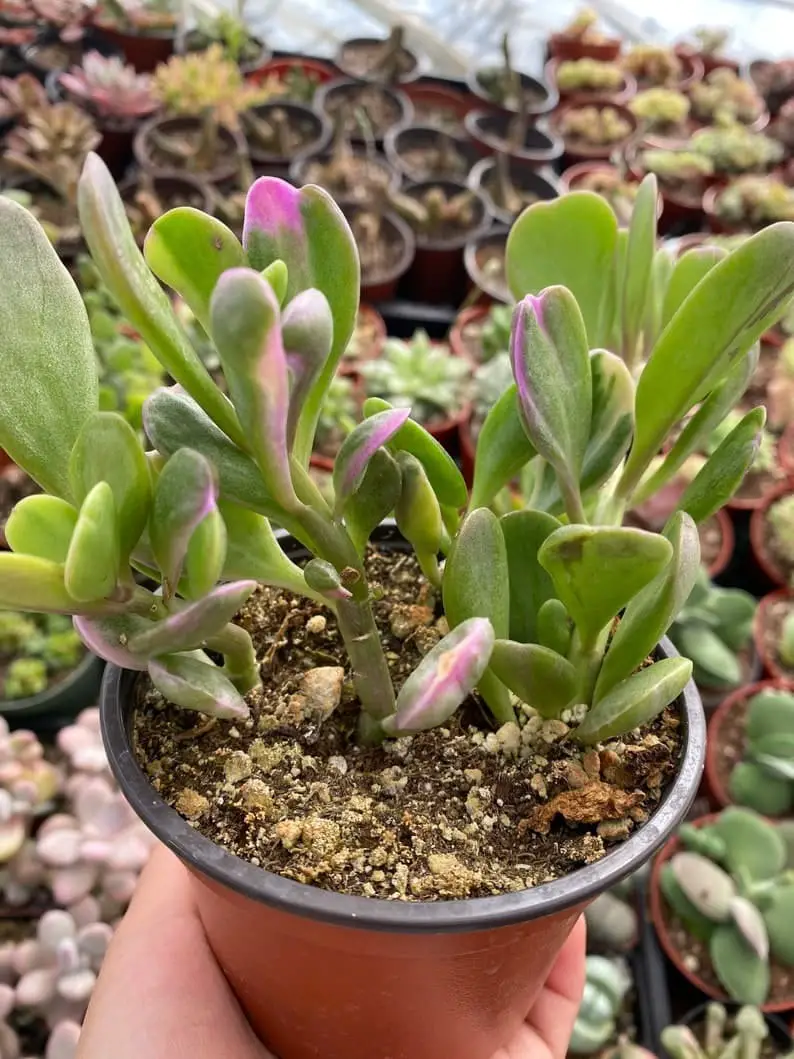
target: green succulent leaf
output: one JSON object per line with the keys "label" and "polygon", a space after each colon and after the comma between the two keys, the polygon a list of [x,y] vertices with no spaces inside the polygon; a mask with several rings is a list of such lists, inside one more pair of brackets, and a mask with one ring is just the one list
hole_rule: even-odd
{"label": "green succulent leaf", "polygon": [[482,425],[477,441],[470,509],[489,506],[502,488],[509,483],[537,453],[528,437],[519,414],[516,387],[513,383],[490,409]]}
{"label": "green succulent leaf", "polygon": [[189,541],[185,561],[184,573],[187,584],[185,594],[192,599],[198,599],[210,592],[221,577],[226,562],[227,542],[227,531],[222,515],[216,507],[199,523]]}
{"label": "green succulent leaf", "polygon": [[592,414],[589,439],[586,448],[581,476],[581,486],[582,492],[596,488],[607,480],[617,468],[628,450],[634,430],[634,382],[626,365],[619,357],[605,350],[595,350],[590,355],[592,382]]}
{"label": "green succulent leaf", "polygon": [[334,462],[333,479],[335,498],[335,512],[337,517],[341,515],[348,500],[360,486],[364,478],[368,464],[374,454],[391,440],[408,418],[410,409],[391,409],[364,419],[345,439]]}
{"label": "green succulent leaf", "polygon": [[86,418],[99,406],[96,360],[88,318],[79,292],[38,222],[28,210],[5,197],[0,200],[0,228],[4,237],[1,270],[3,297],[0,303],[0,447],[48,492],[71,499],[68,471],[69,453]]}
{"label": "green succulent leaf", "polygon": [[401,478],[401,490],[395,509],[395,518],[400,531],[413,548],[422,569],[431,584],[441,587],[441,576],[437,559],[443,539],[444,527],[440,505],[421,463],[409,453],[399,452],[396,456]]}
{"label": "green succulent leaf", "polygon": [[56,563],[65,562],[73,532],[77,522],[77,510],[65,500],[45,494],[35,494],[18,501],[8,518],[5,528],[5,536],[12,551],[49,560]]}
{"label": "green succulent leaf", "polygon": [[673,269],[667,289],[662,312],[662,323],[665,327],[673,317],[689,295],[714,266],[728,256],[724,249],[714,246],[698,246],[686,252],[678,258]]}
{"label": "green succulent leaf", "polygon": [[147,235],[144,245],[144,258],[154,274],[165,284],[180,294],[206,332],[210,333],[210,298],[221,274],[228,269],[244,266],[247,262],[245,252],[240,242],[231,230],[218,219],[191,207],[178,207],[168,211],[154,222]]}
{"label": "green succulent leaf", "polygon": [[129,651],[144,657],[156,657],[160,655],[192,650],[202,647],[208,639],[216,635],[232,620],[256,587],[256,581],[241,581],[216,587],[202,598],[182,607],[163,620],[149,623],[149,627],[133,636],[128,643]]}
{"label": "green succulent leaf", "polygon": [[255,512],[222,499],[218,504],[226,529],[227,540],[225,561],[221,578],[226,581],[251,579],[299,594],[317,599],[317,595],[309,590],[300,567],[289,559],[279,544],[268,520]]}
{"label": "green succulent leaf", "polygon": [[656,341],[661,330],[666,322],[663,317],[663,309],[675,265],[675,261],[672,255],[664,246],[655,252],[643,326],[643,341],[646,348],[651,348]]}
{"label": "green succulent leaf", "polygon": [[605,286],[603,279],[611,269],[618,230],[616,215],[602,197],[590,192],[574,192],[552,201],[533,203],[514,223],[507,241],[506,270],[508,284],[514,297],[519,300],[528,294],[538,294],[543,289],[552,285],[563,285],[570,290],[579,306],[591,344],[595,345],[600,338]]}
{"label": "green succulent leaf", "polygon": [[621,609],[666,566],[673,554],[672,544],[663,536],[628,527],[594,527],[573,525],[563,526],[548,537],[538,552],[538,560],[553,580],[558,598],[562,601],[572,618],[585,645],[594,643],[598,635]]}
{"label": "green succulent leaf", "polygon": [[655,249],[658,194],[656,177],[649,173],[644,178],[639,186],[632,210],[627,242],[622,303],[623,335],[623,350],[630,363],[634,363],[637,353],[647,301],[651,290],[651,281]]}
{"label": "green succulent leaf", "polygon": [[102,610],[94,604],[81,604],[68,594],[64,584],[64,565],[36,556],[0,551],[0,610],[20,610],[38,612],[68,614]]}
{"label": "green succulent leaf", "polygon": [[709,951],[714,969],[721,984],[732,1000],[742,1004],[761,1006],[769,995],[770,979],[769,963],[754,952],[735,925],[731,924],[722,924],[717,927],[710,940]]}
{"label": "green succulent leaf", "polygon": [[638,671],[611,689],[589,712],[573,734],[578,741],[589,745],[626,734],[635,728],[649,723],[682,692],[692,675],[692,663],[687,659],[678,657],[664,659]]}
{"label": "green succulent leaf", "polygon": [[149,533],[152,550],[162,573],[167,595],[176,591],[181,574],[190,539],[198,526],[215,508],[218,494],[216,476],[212,465],[195,450],[179,449],[167,462],[161,473],[156,486],[149,525]]}
{"label": "green succulent leaf", "polygon": [[176,654],[163,656],[149,662],[148,672],[153,684],[166,699],[185,709],[195,710],[211,717],[228,720],[245,720],[249,715],[249,709],[242,696],[222,671],[208,660],[205,662],[190,656]]}
{"label": "green succulent leaf", "polygon": [[537,618],[537,639],[540,645],[554,651],[564,657],[569,653],[572,639],[572,624],[567,611],[563,603],[555,597],[546,600],[539,608]]}
{"label": "green succulent leaf", "polygon": [[525,703],[535,708],[545,718],[556,718],[574,699],[577,688],[577,674],[573,665],[565,658],[555,652],[535,643],[521,643],[511,640],[496,640],[491,657],[490,667],[497,678]]}
{"label": "green succulent leaf", "polygon": [[550,576],[538,561],[538,552],[541,545],[561,524],[556,518],[541,511],[527,510],[508,513],[500,519],[507,555],[509,582],[515,589],[510,594],[509,638],[518,642],[529,643],[537,640],[537,622],[539,609],[548,600],[554,597],[554,585]]}
{"label": "green succulent leaf", "polygon": [[280,306],[283,307],[287,295],[289,280],[289,276],[287,267],[284,261],[277,259],[261,270],[262,278],[266,280],[273,289]]}
{"label": "green succulent leaf", "polygon": [[671,634],[674,643],[682,655],[691,659],[695,668],[695,677],[701,687],[718,688],[731,688],[739,686],[742,680],[742,667],[734,652],[730,650],[713,630],[698,622],[676,625]]}
{"label": "green succulent leaf", "polygon": [[396,459],[385,449],[378,449],[370,460],[360,485],[348,500],[345,509],[345,522],[347,531],[359,554],[362,557],[372,532],[394,509],[400,497],[402,475]]}
{"label": "green succulent leaf", "polygon": [[81,603],[98,600],[108,596],[116,585],[119,569],[118,518],[112,487],[106,482],[98,482],[85,497],[80,509],[64,567],[64,584],[70,595]]}

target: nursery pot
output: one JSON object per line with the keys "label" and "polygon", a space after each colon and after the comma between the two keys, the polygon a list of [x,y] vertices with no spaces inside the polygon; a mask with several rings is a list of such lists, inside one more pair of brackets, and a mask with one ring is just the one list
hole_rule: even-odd
{"label": "nursery pot", "polygon": [[750,520],[750,540],[752,551],[758,565],[775,586],[787,587],[790,581],[791,572],[781,565],[768,547],[765,535],[765,529],[767,513],[774,502],[792,492],[792,484],[787,482],[782,484],[765,496],[760,503],[752,512]]}
{"label": "nursery pot", "polygon": [[[615,156],[621,156],[637,131],[637,120],[628,108],[607,98],[601,97],[587,102],[569,102],[560,107],[555,113],[551,122],[551,128],[564,145],[564,163],[566,167],[578,162],[597,160],[605,161]],[[597,145],[564,137],[562,130],[562,120],[569,111],[583,109],[587,107],[594,107],[600,111],[609,108],[616,111],[628,123],[630,131],[621,139],[605,145]]]}
{"label": "nursery pot", "polygon": [[34,731],[38,734],[53,733],[72,721],[83,709],[95,705],[100,689],[105,662],[87,650],[85,656],[65,678],[39,694],[19,699],[7,700],[0,699],[0,716],[4,717],[12,729],[23,727]]}
{"label": "nursery pot", "polygon": [[[703,994],[714,1000],[725,1002],[729,999],[724,992],[703,979],[697,972],[690,970],[674,941],[668,929],[665,915],[666,903],[661,891],[660,881],[662,869],[675,853],[679,852],[682,847],[678,836],[672,835],[653,861],[649,889],[649,909],[658,940],[665,954],[682,977]],[[782,1000],[770,1001],[758,1007],[766,1014],[791,1010],[794,997]],[[688,822],[695,827],[701,827],[713,823],[716,814],[710,814]],[[754,690],[759,690],[763,685],[756,685]],[[709,731],[709,747],[711,744],[711,731]]]}
{"label": "nursery pot", "polygon": [[[409,181],[426,181],[432,179],[449,179],[465,181],[469,171],[480,156],[478,152],[469,139],[462,136],[454,136],[432,125],[413,124],[394,128],[389,131],[384,138],[384,148],[386,156],[393,168]],[[443,142],[450,141],[455,153],[463,159],[465,171],[458,173],[450,172],[430,173],[418,167],[407,152],[420,151],[424,148],[435,149]]]}
{"label": "nursery pot", "polygon": [[295,70],[299,70],[312,77],[318,85],[326,83],[334,79],[337,75],[334,69],[330,64],[320,60],[301,56],[293,56],[289,57],[272,58],[266,63],[254,72],[247,75],[247,80],[260,84],[273,77],[283,78]]}
{"label": "nursery pot", "polygon": [[[252,108],[250,112],[262,121],[277,111],[284,112],[290,127],[301,129],[304,139],[303,146],[282,154],[277,150],[271,151],[258,144],[249,129],[248,142],[248,150],[251,161],[255,167],[266,175],[276,176],[286,179],[294,160],[310,153],[321,151],[327,146],[332,134],[331,126],[325,116],[312,110],[308,105],[284,100],[262,103]],[[241,118],[246,129],[246,115]]]}
{"label": "nursery pot", "polygon": [[[385,48],[388,43],[386,39],[371,37],[358,37],[342,42],[335,56],[335,63],[345,76],[351,79],[376,83],[385,83],[378,73],[366,67],[368,63],[359,61],[362,56]],[[422,63],[416,54],[403,44],[398,51],[404,60],[405,70],[398,73],[393,80],[401,84],[417,80],[422,74]]]}
{"label": "nursery pot", "polygon": [[[186,172],[176,172],[160,171],[151,175],[155,192],[179,206],[185,205],[185,201],[188,191],[195,192],[197,197],[201,196],[201,204],[198,208],[204,212],[211,213],[213,209],[213,201],[208,187],[201,179]],[[119,192],[126,203],[131,201],[138,186],[139,180],[133,176],[120,183],[118,187]]]}
{"label": "nursery pot", "polygon": [[[510,181],[518,191],[532,194],[536,201],[547,201],[560,196],[561,188],[558,179],[551,169],[536,170],[515,159],[508,159]],[[472,169],[469,176],[469,186],[481,192],[487,203],[492,216],[500,223],[510,227],[518,215],[498,205],[493,196],[493,185],[496,179],[496,158],[482,158]]]}
{"label": "nursery pot", "polygon": [[[433,304],[444,304],[457,305],[464,299],[466,288],[466,274],[463,259],[464,247],[469,240],[483,233],[490,227],[491,217],[482,193],[474,192],[475,222],[465,231],[457,231],[445,236],[429,236],[416,232],[416,252],[413,263],[404,280],[402,293],[408,298]],[[415,184],[406,190],[406,194],[416,196],[430,188],[441,188],[449,195],[465,191],[465,185],[457,182],[441,180],[434,180]]]}
{"label": "nursery pot", "polygon": [[[534,96],[527,104],[527,113],[531,118],[547,114],[555,108],[559,102],[559,98],[554,79],[548,78],[541,80],[523,72],[518,74],[523,93]],[[507,106],[497,101],[488,92],[480,78],[483,68],[470,70],[466,80],[470,92],[489,108],[512,115],[518,113],[518,105]]]}
{"label": "nursery pot", "polygon": [[[179,856],[191,873],[195,898],[208,941],[256,1033],[280,1059],[491,1059],[519,1030],[575,921],[588,902],[642,865],[682,820],[696,792],[703,759],[705,727],[697,692],[690,681],[681,698],[683,746],[679,770],[649,822],[600,860],[558,880],[510,895],[469,900],[409,902],[362,898],[307,886],[268,872],[230,854],[195,830],[161,799],[137,763],[132,742],[134,691],[138,674],[107,667],[101,702],[103,737],[111,768],[130,804],[154,834]],[[402,549],[393,526],[381,526],[374,536],[382,546]],[[292,540],[284,537],[285,550],[295,558],[308,554]],[[662,641],[661,652],[671,654],[671,644]]]}
{"label": "nursery pot", "polygon": [[561,61],[569,60],[573,61],[583,58],[590,58],[598,61],[609,62],[616,60],[621,50],[622,44],[622,38],[603,38],[599,40],[589,41],[579,36],[561,32],[551,34],[548,41],[548,51],[550,56]]}
{"label": "nursery pot", "polygon": [[134,67],[137,72],[153,72],[159,64],[167,62],[175,50],[175,29],[141,32],[120,27],[107,21],[97,20],[96,24],[110,43],[122,52],[126,62]]}
{"label": "nursery pot", "polygon": [[[325,150],[315,154],[306,153],[296,157],[289,168],[289,180],[298,186],[302,186],[307,183],[315,183],[326,187],[337,202],[352,202],[363,206],[369,204],[377,207],[380,199],[380,188],[374,186],[374,181],[369,185],[363,181],[351,189],[340,187],[330,187],[324,183],[324,178],[311,177],[311,168],[314,163],[328,163],[332,157],[331,150]],[[392,167],[382,155],[370,156],[364,147],[358,146],[352,149],[353,155],[365,162],[369,171],[384,174],[383,186],[395,191],[399,189],[402,182],[401,174]]]}
{"label": "nursery pot", "polygon": [[357,366],[362,361],[377,359],[380,355],[387,337],[387,329],[383,316],[372,306],[364,302],[360,302],[358,310],[358,316],[364,319],[374,332],[372,343],[362,356],[354,360],[344,357],[340,360],[338,370],[340,374],[356,376],[357,372]]}
{"label": "nursery pot", "polygon": [[[83,32],[83,36],[74,42],[65,43],[61,42],[58,33],[53,29],[46,29],[30,44],[22,45],[19,50],[21,57],[31,71],[44,83],[49,73],[62,71],[80,63],[86,52],[98,51],[104,56],[113,56],[118,54],[118,48],[104,35],[87,28]],[[59,47],[64,49],[63,61],[59,63],[46,62],[40,57],[46,47]]]}
{"label": "nursery pot", "polygon": [[480,289],[487,300],[509,303],[513,300],[505,280],[489,275],[485,270],[485,262],[495,253],[504,253],[508,231],[501,229],[496,229],[467,242],[464,251],[464,264],[471,286]]}
{"label": "nursery pot", "polygon": [[560,102],[564,104],[569,103],[586,104],[594,101],[599,102],[606,100],[618,104],[625,104],[637,94],[637,83],[634,77],[627,71],[623,71],[623,82],[615,91],[595,90],[584,90],[564,91],[560,89],[557,80],[557,72],[560,62],[556,59],[550,59],[547,63],[545,69],[545,76],[548,82],[556,86]]}
{"label": "nursery pot", "polygon": [[563,142],[556,134],[532,125],[528,126],[523,144],[519,146],[515,146],[509,142],[510,127],[515,117],[505,112],[477,110],[471,112],[466,116],[465,125],[467,132],[474,141],[483,155],[490,155],[499,152],[503,152],[533,168],[554,164],[563,156]]}
{"label": "nursery pot", "polygon": [[[152,153],[151,137],[154,129],[172,135],[184,129],[196,127],[201,119],[189,116],[167,117],[155,116],[141,125],[133,140],[133,150],[136,161],[145,170],[156,176],[175,167],[163,167],[155,159]],[[247,151],[245,138],[240,131],[221,125],[218,129],[218,137],[223,143],[219,144],[215,169],[193,174],[209,184],[220,185],[237,177],[239,172],[239,160]]]}
{"label": "nursery pot", "polygon": [[456,317],[448,336],[448,341],[452,354],[476,364],[480,362],[478,357],[471,352],[467,345],[465,338],[466,327],[474,323],[481,323],[489,314],[491,308],[487,305],[475,305],[462,310]]}
{"label": "nursery pot", "polygon": [[765,671],[772,679],[785,682],[794,683],[794,669],[785,667],[779,659],[774,644],[770,645],[764,634],[771,617],[771,611],[778,602],[789,602],[794,606],[794,593],[787,589],[779,589],[761,598],[755,616],[753,630],[756,649]]}
{"label": "nursery pot", "polygon": [[411,82],[402,86],[403,91],[413,105],[416,121],[421,124],[443,127],[454,134],[462,134],[464,130],[464,120],[467,114],[479,105],[474,96],[457,91],[444,85],[424,80]]}
{"label": "nursery pot", "polygon": [[719,525],[721,536],[720,548],[712,561],[708,566],[708,574],[712,580],[720,575],[727,567],[733,554],[735,546],[735,534],[732,521],[729,514],[724,508],[720,508],[714,516]]}
{"label": "nursery pot", "polygon": [[[378,302],[391,300],[395,297],[399,281],[407,272],[413,263],[416,251],[416,239],[413,231],[403,219],[393,212],[385,212],[381,215],[381,233],[386,232],[387,238],[391,239],[402,248],[390,268],[378,272],[362,273],[361,282],[361,299],[369,302]],[[358,213],[367,211],[361,205],[343,202],[340,206],[349,221]]]}
{"label": "nursery pot", "polygon": [[[336,79],[321,86],[315,95],[314,106],[317,111],[325,114],[332,126],[335,126],[337,107],[343,108],[346,100],[356,97],[363,91],[380,95],[389,102],[394,116],[388,127],[372,130],[374,142],[380,144],[389,128],[410,123],[413,119],[413,108],[407,96],[399,89],[384,85],[344,79]],[[356,123],[348,130],[351,143],[367,146],[367,138]]]}

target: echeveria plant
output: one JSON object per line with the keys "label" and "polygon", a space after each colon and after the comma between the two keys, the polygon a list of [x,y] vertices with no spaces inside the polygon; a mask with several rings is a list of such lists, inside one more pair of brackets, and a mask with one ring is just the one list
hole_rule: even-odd
{"label": "echeveria plant", "polygon": [[[516,720],[513,693],[548,719],[566,713],[575,739],[591,744],[646,723],[681,693],[692,664],[676,657],[653,661],[656,645],[690,592],[699,564],[697,523],[728,498],[751,461],[764,410],[751,411],[706,462],[661,535],[620,525],[650,466],[666,437],[699,405],[654,478],[667,480],[721,408],[742,390],[752,368],[751,348],[783,311],[794,286],[794,224],[775,224],[723,259],[713,250],[662,269],[655,264],[655,178],[642,185],[624,245],[610,207],[586,192],[566,196],[559,213],[532,206],[509,239],[507,271],[517,299],[510,350],[515,382],[492,408],[480,433],[472,498],[451,458],[404,409],[372,397],[334,462],[332,504],[322,498],[307,470],[322,403],[353,329],[358,305],[359,267],[354,241],[341,212],[323,190],[261,177],[248,193],[243,242],[216,220],[190,208],[173,209],[154,224],[140,255],[114,183],[99,159],[91,156],[79,185],[82,230],[98,271],[131,324],[177,383],[147,399],[144,417],[149,453],[119,415],[97,412],[96,368],[83,302],[34,218],[13,202],[0,203],[4,251],[0,309],[0,443],[49,494],[19,503],[7,526],[10,553],[0,554],[0,607],[72,613],[85,643],[111,662],[146,672],[163,695],[176,704],[228,719],[246,715],[245,694],[259,682],[251,638],[232,620],[259,580],[326,602],[339,624],[361,708],[360,737],[370,742],[443,724],[476,686],[499,725]],[[364,556],[371,531],[392,512],[430,582],[440,589],[450,631],[395,690],[371,607]],[[218,350],[229,398],[217,388],[182,330],[159,280],[182,295]],[[525,464],[543,461],[537,508],[497,518],[487,505]],[[303,569],[283,555],[270,520],[286,528],[313,556]],[[527,240],[547,228],[544,282]],[[601,345],[619,318],[626,362]],[[133,568],[160,580],[161,596],[134,584]],[[622,243],[621,285],[603,284]],[[641,350],[647,360],[637,383],[632,373]]]}

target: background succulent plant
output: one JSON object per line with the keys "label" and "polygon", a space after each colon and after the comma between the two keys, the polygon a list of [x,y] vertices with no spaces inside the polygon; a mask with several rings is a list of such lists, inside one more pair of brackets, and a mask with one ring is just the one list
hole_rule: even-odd
{"label": "background succulent plant", "polygon": [[759,1059],[765,1042],[770,1035],[769,1027],[759,1008],[746,1004],[731,1018],[723,1005],[711,1002],[706,1009],[703,1026],[673,1025],[665,1028],[661,1036],[662,1046],[673,1059],[727,1059],[731,1056],[740,1055],[745,1059]]}
{"label": "background succulent plant", "polygon": [[616,63],[604,62],[588,58],[581,59],[561,62],[556,73],[557,84],[560,91],[566,93],[588,91],[607,94],[620,88],[624,79],[623,71]]}
{"label": "background succulent plant", "polygon": [[74,667],[84,655],[85,651],[69,620],[58,614],[27,616],[12,612],[0,612],[0,664],[5,659],[5,672],[0,689],[0,698],[11,700],[39,694],[52,682]]}
{"label": "background succulent plant", "polygon": [[612,958],[596,955],[588,955],[586,959],[586,976],[584,990],[568,1050],[575,1055],[591,1055],[603,1049],[617,1034],[617,1019],[633,981],[625,961],[619,957]]}
{"label": "background succulent plant", "polygon": [[138,74],[132,66],[126,64],[117,56],[107,57],[96,51],[89,51],[83,57],[81,64],[60,75],[60,83],[71,95],[79,100],[100,118],[130,121],[149,115],[156,109],[157,103],[152,90],[152,78],[147,74]]}
{"label": "background succulent plant", "polygon": [[747,703],[745,722],[745,747],[743,759],[732,770],[729,783],[730,796],[739,804],[747,806],[765,815],[774,817],[786,815],[794,804],[794,695],[790,691],[767,688],[752,696]]}

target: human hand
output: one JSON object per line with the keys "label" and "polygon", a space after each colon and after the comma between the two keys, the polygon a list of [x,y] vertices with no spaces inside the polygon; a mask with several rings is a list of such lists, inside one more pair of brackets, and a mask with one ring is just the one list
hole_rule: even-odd
{"label": "human hand", "polygon": [[[158,846],[144,872],[132,904],[113,941],[94,992],[79,1045],[77,1059],[222,1059],[276,1059],[255,1037],[209,947],[194,903],[188,873],[173,854]],[[515,1040],[492,1059],[564,1059],[584,984],[585,927],[583,917],[577,924],[559,956],[542,991]]]}

